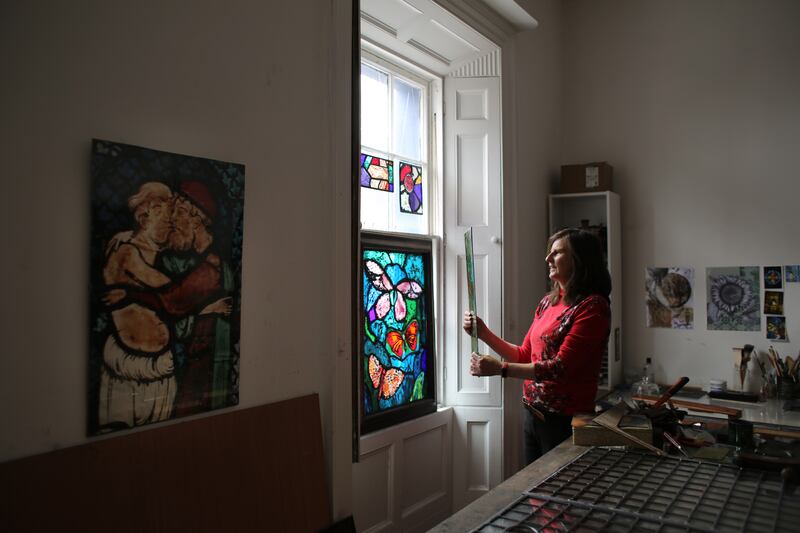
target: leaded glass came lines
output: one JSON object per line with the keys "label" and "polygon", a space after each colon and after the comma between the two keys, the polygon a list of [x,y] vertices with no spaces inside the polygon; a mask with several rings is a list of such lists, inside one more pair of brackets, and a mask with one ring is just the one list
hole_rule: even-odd
{"label": "leaded glass came lines", "polygon": [[393,192],[394,188],[393,169],[393,161],[380,158],[366,153],[362,153],[360,159],[360,183],[362,187],[389,192]]}
{"label": "leaded glass came lines", "polygon": [[418,254],[374,249],[365,249],[362,256],[363,264],[363,297],[362,306],[364,319],[363,352],[363,412],[368,415],[423,399],[427,390],[428,358],[429,350],[427,334],[428,311],[425,304],[424,291],[428,290],[423,256]]}
{"label": "leaded glass came lines", "polygon": [[422,181],[422,168],[412,164],[400,161],[399,165],[400,173],[400,211],[413,214],[423,214],[422,205],[422,194],[423,190]]}

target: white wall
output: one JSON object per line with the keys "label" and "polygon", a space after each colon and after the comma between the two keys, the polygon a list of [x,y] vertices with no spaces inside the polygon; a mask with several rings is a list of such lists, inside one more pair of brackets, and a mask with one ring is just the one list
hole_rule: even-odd
{"label": "white wall", "polygon": [[[690,385],[706,386],[709,379],[719,377],[731,380],[732,348],[749,342],[764,352],[768,346],[763,318],[761,332],[723,332],[706,330],[706,267],[800,264],[797,214],[800,191],[797,156],[800,145],[800,31],[800,3],[792,0],[606,0],[565,0],[564,5],[564,163],[608,160],[614,167],[614,189],[621,194],[623,253],[623,350],[626,367],[640,368],[645,356],[654,356],[657,380],[670,382],[685,374],[691,378]],[[644,274],[645,266],[691,266],[696,270],[694,331],[652,330],[645,327]],[[774,343],[780,354],[796,356],[800,343],[800,284],[787,287],[785,307],[790,343]]]}
{"label": "white wall", "polygon": [[[560,167],[562,78],[561,15],[561,0],[533,0],[524,2],[523,6],[539,23],[537,28],[519,33],[503,46],[503,190],[504,277],[503,304],[504,338],[519,344],[529,328],[536,305],[547,289],[544,256],[544,244],[547,238],[547,199],[552,181],[557,177]],[[522,380],[506,380],[504,384],[504,448],[504,476],[510,476],[523,466],[521,394]]]}
{"label": "white wall", "polygon": [[0,461],[86,442],[90,138],[95,137],[181,153],[246,164],[245,228],[242,303],[240,409],[315,392],[320,394],[323,433],[335,514],[347,513],[350,483],[349,292],[350,7],[348,2],[173,1],[111,2],[86,0],[81,2],[3,2],[0,6],[0,159],[3,163],[0,197],[5,204],[0,213],[4,242],[0,272],[5,285],[0,335]]}

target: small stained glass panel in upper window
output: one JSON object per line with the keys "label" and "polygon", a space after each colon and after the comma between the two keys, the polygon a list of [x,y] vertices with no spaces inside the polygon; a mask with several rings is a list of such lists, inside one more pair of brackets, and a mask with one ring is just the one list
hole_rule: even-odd
{"label": "small stained glass panel in upper window", "polygon": [[400,212],[423,215],[422,204],[423,189],[422,178],[422,168],[412,164],[400,161],[399,167]]}
{"label": "small stained glass panel in upper window", "polygon": [[393,192],[394,188],[393,169],[393,161],[385,159],[362,152],[360,160],[361,161],[360,172],[360,183],[362,187],[384,191]]}

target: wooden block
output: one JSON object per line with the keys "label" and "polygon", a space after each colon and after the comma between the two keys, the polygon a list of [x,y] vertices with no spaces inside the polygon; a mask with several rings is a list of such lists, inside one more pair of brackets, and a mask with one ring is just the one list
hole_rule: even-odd
{"label": "wooden block", "polygon": [[[572,424],[573,432],[573,444],[587,446],[624,446],[633,445],[638,446],[625,437],[594,422],[591,415],[578,415],[573,418]],[[645,415],[625,415],[620,419],[619,428],[629,434],[647,443],[652,444],[653,431],[651,421]]]}

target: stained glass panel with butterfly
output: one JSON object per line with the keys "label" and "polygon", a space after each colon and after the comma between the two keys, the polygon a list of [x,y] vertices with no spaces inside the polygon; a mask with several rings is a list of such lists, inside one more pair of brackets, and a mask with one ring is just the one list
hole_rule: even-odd
{"label": "stained glass panel with butterfly", "polygon": [[431,310],[430,239],[416,239],[425,244],[420,250],[417,246],[405,247],[383,235],[380,245],[370,244],[369,238],[363,239],[362,251],[361,324],[361,402],[363,416],[367,418],[386,413],[399,411],[418,402],[426,402],[426,413],[435,410],[434,351]]}

